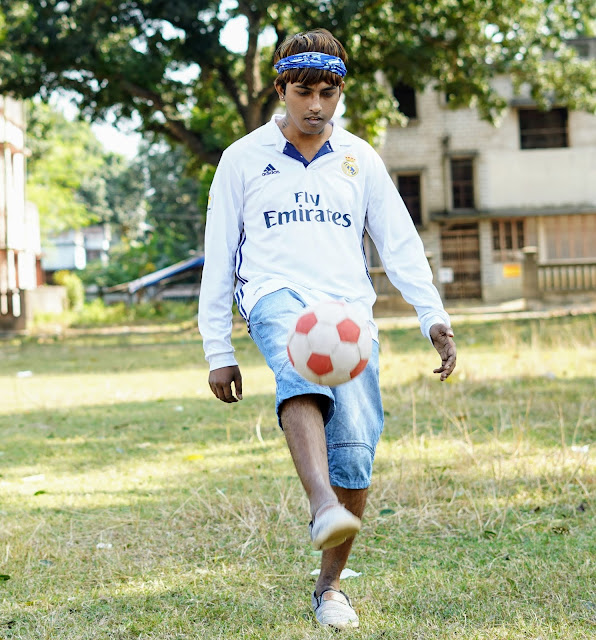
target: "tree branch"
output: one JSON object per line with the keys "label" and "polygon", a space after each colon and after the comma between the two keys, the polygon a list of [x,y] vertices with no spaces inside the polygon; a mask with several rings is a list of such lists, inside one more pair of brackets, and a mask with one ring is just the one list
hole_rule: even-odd
{"label": "tree branch", "polygon": [[246,123],[247,113],[247,107],[248,101],[245,96],[242,95],[238,89],[237,83],[231,75],[228,67],[218,62],[214,62],[212,65],[213,69],[217,72],[221,81],[237,108],[244,122]]}
{"label": "tree branch", "polygon": [[248,7],[244,2],[240,2],[239,5],[248,21],[248,45],[245,60],[245,64],[244,77],[247,89],[247,94],[249,102],[262,90],[262,81],[260,71],[260,54],[258,46],[258,39],[260,28],[262,15],[253,8]]}
{"label": "tree branch", "polygon": [[218,163],[222,153],[218,151],[208,151],[198,136],[188,129],[182,120],[172,114],[172,107],[163,102],[161,98],[157,93],[135,84],[125,79],[120,79],[119,83],[122,88],[133,97],[140,98],[147,102],[154,111],[162,113],[166,122],[162,125],[163,129],[171,136],[180,142],[186,145],[189,150],[202,161],[215,165]]}
{"label": "tree branch", "polygon": [[276,91],[272,88],[270,93],[264,100],[261,104],[261,117],[264,122],[266,122],[270,120],[277,106],[279,99]]}

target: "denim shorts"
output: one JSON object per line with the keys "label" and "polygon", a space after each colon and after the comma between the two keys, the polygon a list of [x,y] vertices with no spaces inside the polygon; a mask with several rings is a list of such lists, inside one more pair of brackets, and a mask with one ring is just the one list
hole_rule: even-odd
{"label": "denim shorts", "polygon": [[269,294],[260,299],[250,313],[249,324],[250,334],[275,375],[276,385],[276,410],[281,427],[280,408],[284,400],[301,395],[316,395],[320,397],[326,434],[330,479],[332,485],[349,489],[364,489],[370,485],[374,455],[383,427],[384,418],[379,383],[378,343],[373,341],[372,355],[364,371],[351,381],[336,387],[323,386],[308,381],[299,375],[289,361],[286,348],[287,335],[292,324],[306,305],[299,295],[286,288]]}

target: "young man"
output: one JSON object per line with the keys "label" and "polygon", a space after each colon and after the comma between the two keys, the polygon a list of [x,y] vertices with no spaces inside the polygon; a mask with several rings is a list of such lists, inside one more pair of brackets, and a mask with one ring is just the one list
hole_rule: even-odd
{"label": "young man", "polygon": [[[199,324],[210,369],[209,386],[218,400],[230,403],[242,399],[242,379],[231,342],[233,296],[253,338],[276,376],[276,411],[294,463],[309,500],[312,520],[309,530],[314,547],[323,550],[320,574],[311,600],[319,623],[338,628],[358,626],[358,618],[347,597],[339,588],[339,576],[346,562],[365,507],[375,449],[384,424],[378,377],[378,331],[371,316],[375,297],[363,249],[363,234],[368,231],[379,252],[389,279],[416,308],[423,334],[430,339],[442,358],[441,366],[435,370],[444,381],[455,368],[456,352],[449,320],[432,281],[432,275],[415,227],[378,154],[366,143],[331,121],[344,88],[346,53],[343,47],[327,30],[319,29],[288,38],[277,50],[274,59],[278,76],[274,85],[287,112],[231,145],[223,154],[211,187],[205,240],[206,257],[199,303]],[[286,351],[286,338],[290,325],[305,306],[327,299],[350,301],[367,312],[375,341],[372,356],[364,372],[349,383],[332,388],[316,385],[301,378],[289,363]]]}

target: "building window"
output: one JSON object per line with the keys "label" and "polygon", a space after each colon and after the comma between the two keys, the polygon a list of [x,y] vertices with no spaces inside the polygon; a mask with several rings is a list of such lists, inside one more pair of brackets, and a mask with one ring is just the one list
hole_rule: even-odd
{"label": "building window", "polygon": [[86,252],[86,256],[87,262],[91,262],[96,260],[100,260],[104,252],[102,250],[92,249],[87,249]]}
{"label": "building window", "polygon": [[593,260],[596,255],[596,245],[594,241],[596,234],[596,215],[583,215],[558,216],[545,217],[542,222],[542,227],[544,235],[544,260],[553,261]]}
{"label": "building window", "polygon": [[401,113],[410,119],[417,119],[416,95],[415,90],[411,87],[402,83],[398,83],[393,88],[393,94],[399,104],[398,109]]}
{"label": "building window", "polygon": [[409,212],[413,222],[417,227],[422,225],[420,174],[406,174],[397,176],[397,185],[401,196]]}
{"label": "building window", "polygon": [[505,261],[515,259],[519,252],[525,245],[525,229],[523,220],[500,220],[492,222],[493,252],[493,257],[495,262]]}
{"label": "building window", "polygon": [[454,92],[447,90],[442,94],[443,96],[443,101],[444,105],[450,105],[451,103],[455,102],[456,98],[456,94]]}
{"label": "building window", "polygon": [[567,108],[556,108],[549,111],[541,111],[534,109],[519,109],[520,143],[521,149],[563,148],[568,146],[567,124],[568,118]]}
{"label": "building window", "polygon": [[586,59],[590,59],[590,47],[588,42],[572,42],[571,45],[575,48],[579,58]]}
{"label": "building window", "polygon": [[452,158],[451,163],[452,197],[453,205],[453,209],[475,209],[474,194],[474,183],[473,158]]}

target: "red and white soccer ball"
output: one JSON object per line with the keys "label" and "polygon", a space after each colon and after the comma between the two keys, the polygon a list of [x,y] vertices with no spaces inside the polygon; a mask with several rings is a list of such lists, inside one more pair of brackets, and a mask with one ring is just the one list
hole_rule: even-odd
{"label": "red and white soccer ball", "polygon": [[287,350],[290,361],[300,375],[312,382],[323,385],[335,386],[350,381],[364,370],[370,357],[372,349],[372,339],[367,318],[352,305],[337,301],[326,301],[305,309],[300,315],[288,335]]}

